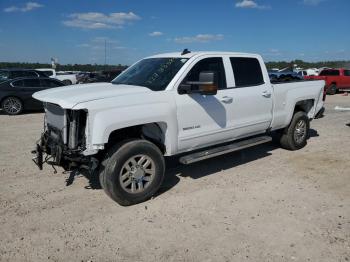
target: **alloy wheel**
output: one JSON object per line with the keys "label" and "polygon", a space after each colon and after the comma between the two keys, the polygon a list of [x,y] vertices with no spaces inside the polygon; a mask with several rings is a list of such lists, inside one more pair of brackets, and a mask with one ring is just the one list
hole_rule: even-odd
{"label": "alloy wheel", "polygon": [[126,192],[134,194],[143,192],[152,182],[155,176],[155,165],[153,160],[149,156],[145,155],[137,155],[128,159],[123,166],[120,172],[120,176],[119,177],[121,186]]}
{"label": "alloy wheel", "polygon": [[20,100],[18,98],[10,97],[11,98],[6,98],[4,102],[3,103],[3,110],[7,113],[11,115],[15,115],[20,113],[22,109],[22,104]]}
{"label": "alloy wheel", "polygon": [[299,120],[296,125],[295,127],[294,134],[294,139],[296,143],[301,144],[305,138],[306,137],[307,125],[305,121],[303,120]]}

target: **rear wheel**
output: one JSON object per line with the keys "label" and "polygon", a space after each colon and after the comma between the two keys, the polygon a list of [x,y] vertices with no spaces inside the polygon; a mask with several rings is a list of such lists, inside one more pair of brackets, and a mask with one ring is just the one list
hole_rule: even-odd
{"label": "rear wheel", "polygon": [[72,85],[72,81],[68,80],[63,80],[62,82],[66,85]]}
{"label": "rear wheel", "polygon": [[337,92],[337,86],[334,84],[332,84],[327,90],[327,94],[331,95],[335,95]]}
{"label": "rear wheel", "polygon": [[309,132],[309,120],[307,116],[304,112],[296,112],[293,117],[291,122],[289,126],[285,128],[282,135],[280,139],[280,143],[282,147],[288,150],[297,150],[303,148],[307,144],[307,140]]}
{"label": "rear wheel", "polygon": [[165,166],[164,158],[157,146],[146,140],[136,139],[134,140],[124,141],[109,150],[105,158],[101,164],[100,175],[100,179],[101,185],[107,194],[110,197],[121,205],[126,206],[136,204],[144,201],[153,196],[160,187],[164,178]]}
{"label": "rear wheel", "polygon": [[20,114],[23,110],[23,104],[21,100],[19,98],[15,97],[7,97],[2,101],[1,106],[2,110],[9,115],[16,115]]}

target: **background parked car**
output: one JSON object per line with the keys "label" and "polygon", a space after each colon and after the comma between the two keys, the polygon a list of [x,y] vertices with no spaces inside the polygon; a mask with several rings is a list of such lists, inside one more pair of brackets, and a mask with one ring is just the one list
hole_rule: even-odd
{"label": "background parked car", "polygon": [[43,72],[31,69],[1,69],[0,72],[0,82],[5,81],[10,79],[14,79],[20,77],[47,77],[45,73]]}
{"label": "background parked car", "polygon": [[38,91],[56,87],[64,86],[64,83],[58,80],[45,77],[46,78],[30,77],[23,78],[18,78],[10,80],[5,81],[0,84],[0,101],[1,109],[7,114],[11,115],[15,115],[19,114],[25,110],[34,110],[43,108],[43,103],[33,98],[32,99],[32,94]]}
{"label": "background parked car", "polygon": [[304,78],[296,72],[292,71],[278,71],[280,72],[273,71],[269,71],[269,76],[272,83],[281,82],[287,82],[301,80]]}
{"label": "background parked car", "polygon": [[78,83],[86,83],[105,82],[110,82],[120,74],[126,67],[123,67],[123,68],[111,70],[107,70],[94,72],[82,72],[78,74],[77,75],[77,79]]}
{"label": "background parked car", "polygon": [[111,82],[114,79],[126,69],[126,67],[123,67],[125,68],[110,70],[105,70],[100,73],[107,79],[107,82]]}
{"label": "background parked car", "polygon": [[48,77],[60,80],[61,81],[66,85],[78,84],[77,83],[77,78],[75,73],[56,72],[56,70],[54,69],[47,68],[43,68],[41,69],[37,69],[37,70],[46,74],[47,76]]}
{"label": "background parked car", "polygon": [[101,73],[97,72],[85,72],[77,75],[77,79],[79,84],[89,83],[102,82],[109,82]]}
{"label": "background parked car", "polygon": [[338,69],[326,69],[322,70],[318,76],[311,76],[305,77],[305,79],[320,80],[325,80],[326,84],[326,90],[327,94],[334,95],[337,91],[341,91],[350,90],[350,69],[347,69],[342,68]]}
{"label": "background parked car", "polygon": [[317,76],[318,74],[318,70],[316,69],[303,69],[305,70],[300,70],[296,73],[299,73],[297,74],[304,78],[307,76]]}

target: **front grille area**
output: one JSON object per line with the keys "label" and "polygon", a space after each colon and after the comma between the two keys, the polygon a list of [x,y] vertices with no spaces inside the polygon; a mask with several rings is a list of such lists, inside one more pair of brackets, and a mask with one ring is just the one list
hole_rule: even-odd
{"label": "front grille area", "polygon": [[56,128],[60,129],[60,130],[64,128],[66,124],[66,121],[65,110],[60,107],[60,106],[53,104],[47,103],[45,106],[46,118],[47,124],[48,124]]}
{"label": "front grille area", "polygon": [[54,104],[49,103],[45,103],[45,112],[46,126],[49,132],[53,132],[53,136],[61,136],[62,142],[67,145],[67,112],[59,106]]}
{"label": "front grille area", "polygon": [[82,110],[73,110],[63,109],[59,106],[48,102],[45,106],[46,118],[46,128],[49,135],[52,139],[64,145],[69,149],[76,150],[84,150],[86,142],[85,139],[85,131],[86,125],[87,115],[86,111]]}
{"label": "front grille area", "polygon": [[78,110],[64,109],[57,105],[49,103],[44,103],[45,113],[45,129],[41,136],[41,137],[36,146],[37,147],[36,154],[36,162],[40,169],[42,169],[43,162],[53,166],[60,166],[64,168],[64,170],[73,170],[80,166],[89,166],[92,158],[84,156],[83,151],[86,150],[86,133],[85,133],[87,122],[88,112],[85,110]]}

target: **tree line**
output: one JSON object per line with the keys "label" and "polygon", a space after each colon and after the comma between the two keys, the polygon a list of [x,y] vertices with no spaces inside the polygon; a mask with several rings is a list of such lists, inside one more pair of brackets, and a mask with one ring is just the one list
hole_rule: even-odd
{"label": "tree line", "polygon": [[308,62],[301,60],[294,60],[289,62],[285,61],[271,62],[267,62],[266,65],[268,69],[277,68],[281,69],[289,67],[294,67],[292,66],[297,65],[297,67],[300,67],[305,69],[312,68],[320,68],[324,67],[333,68],[341,68],[345,67],[346,68],[350,68],[350,61],[330,61],[312,62]]}
{"label": "tree line", "polygon": [[[312,62],[308,62],[301,60],[294,60],[289,62],[287,61],[267,62],[266,65],[268,69],[277,68],[282,69],[282,68],[297,66],[305,69],[310,68],[319,68],[323,67],[336,68],[344,67],[346,68],[350,68],[350,61],[330,61]],[[124,69],[128,66],[119,64],[117,65],[110,65],[88,64],[66,64],[64,65],[58,64],[56,68],[57,71],[81,71],[90,72],[108,70],[117,70]],[[0,62],[0,69],[11,68],[23,68],[28,69],[47,68],[51,68],[51,64],[39,63],[31,63],[9,62]]]}
{"label": "tree line", "polygon": [[[64,64],[66,65],[57,64],[56,66],[56,70],[59,71],[76,71],[91,72],[109,70],[116,70],[125,69],[127,66],[119,64],[117,65],[110,65],[88,64]],[[27,69],[52,68],[52,64],[40,63],[31,63],[9,62],[0,62],[0,69],[10,68]]]}

